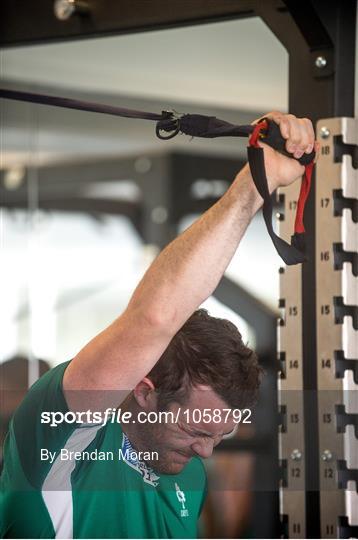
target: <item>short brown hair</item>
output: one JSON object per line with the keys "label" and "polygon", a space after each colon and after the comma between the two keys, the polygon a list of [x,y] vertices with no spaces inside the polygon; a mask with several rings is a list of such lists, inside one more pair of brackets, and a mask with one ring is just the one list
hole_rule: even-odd
{"label": "short brown hair", "polygon": [[190,317],[174,337],[148,376],[154,384],[159,395],[158,404],[162,410],[170,402],[176,401],[182,403],[187,398],[191,388],[200,384],[209,386],[232,408],[248,407],[256,402],[263,369],[259,366],[257,354],[243,343],[241,335],[236,326],[230,321],[210,316],[205,309],[199,309]]}

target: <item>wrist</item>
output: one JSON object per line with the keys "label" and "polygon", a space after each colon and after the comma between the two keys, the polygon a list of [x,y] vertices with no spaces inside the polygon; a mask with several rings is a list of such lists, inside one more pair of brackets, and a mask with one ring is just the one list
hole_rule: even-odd
{"label": "wrist", "polygon": [[262,205],[263,200],[256,187],[253,180],[249,165],[247,162],[246,165],[240,171],[236,176],[234,181],[232,187],[235,197],[235,199],[244,202],[245,206],[249,208],[251,213],[251,217],[255,216],[254,215]]}

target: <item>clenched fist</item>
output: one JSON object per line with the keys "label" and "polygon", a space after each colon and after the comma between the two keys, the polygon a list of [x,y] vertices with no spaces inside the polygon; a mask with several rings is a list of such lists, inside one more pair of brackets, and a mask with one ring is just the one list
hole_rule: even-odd
{"label": "clenched fist", "polygon": [[[315,139],[315,135],[312,123],[308,118],[298,118],[291,114],[284,114],[276,111],[265,114],[265,117],[273,121],[279,126],[282,137],[286,140],[286,150],[295,158],[299,159],[305,153],[310,154],[314,149],[317,159],[319,152],[319,144]],[[270,191],[271,192],[281,186],[287,186],[289,185],[304,174],[304,166],[294,159],[289,158],[278,152],[260,140],[258,143],[264,150],[265,169]],[[256,120],[253,124],[257,123],[260,120]]]}

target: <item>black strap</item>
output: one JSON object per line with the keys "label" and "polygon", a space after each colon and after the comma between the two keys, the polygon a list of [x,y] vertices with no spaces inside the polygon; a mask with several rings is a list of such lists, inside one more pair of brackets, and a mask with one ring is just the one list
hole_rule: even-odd
{"label": "black strap", "polygon": [[264,153],[262,148],[256,148],[249,146],[248,149],[248,155],[251,172],[257,189],[264,201],[263,206],[263,215],[267,230],[277,251],[283,260],[287,265],[291,265],[304,262],[306,258],[303,244],[300,250],[295,245],[291,245],[277,235],[273,230],[272,221],[273,210],[272,199],[268,189],[268,184],[264,164]]}
{"label": "black strap", "polygon": [[[134,110],[79,100],[5,89],[0,89],[0,98],[15,100],[79,110],[123,117],[156,121],[156,133],[159,138],[165,140],[173,138],[180,132],[193,137],[210,138],[225,137],[229,136],[240,137],[248,136],[254,132],[256,126],[250,125],[238,126],[214,117],[195,114],[189,114],[179,115],[173,111],[164,111],[160,114]],[[263,209],[264,220],[269,234],[278,252],[286,264],[297,264],[306,260],[303,234],[294,234],[292,238],[292,246],[275,234],[272,225],[272,215],[273,209],[272,202],[268,187],[264,164],[263,148],[248,146],[248,157],[251,171],[256,188],[264,200]],[[260,135],[260,139],[273,148],[291,158],[296,159],[285,150],[285,140],[281,135],[279,127],[276,123],[267,119],[263,119],[266,123],[266,127]],[[310,154],[305,154],[297,161],[306,166],[314,160],[315,151]]]}
{"label": "black strap", "polygon": [[158,121],[162,119],[163,115],[122,108],[119,107],[73,99],[34,93],[4,89],[0,89],[0,97],[2,98],[39,104],[59,107],[111,115],[123,117],[143,119]]}
{"label": "black strap", "polygon": [[[207,116],[196,114],[185,114],[177,119],[179,131],[184,134],[194,137],[206,138],[229,137],[227,136],[243,137],[248,136],[253,130],[253,126],[249,125],[238,126],[214,117]],[[168,128],[165,120],[158,122],[159,130],[170,131],[170,123],[168,121]],[[160,139],[162,138],[160,133],[157,133]]]}

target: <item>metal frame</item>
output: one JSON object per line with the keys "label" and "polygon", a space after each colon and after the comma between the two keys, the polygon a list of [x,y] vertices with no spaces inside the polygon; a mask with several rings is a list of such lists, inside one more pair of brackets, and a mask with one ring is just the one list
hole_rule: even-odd
{"label": "metal frame", "polygon": [[161,0],[90,0],[86,2],[89,8],[87,13],[75,14],[65,21],[57,19],[54,12],[54,3],[48,0],[37,0],[35,10],[33,4],[19,0],[4,0],[1,5],[0,46],[7,46],[44,42],[108,35],[114,35],[203,23],[254,15],[253,0],[222,0],[218,2],[214,0],[192,0],[188,1],[172,0],[168,2]]}

